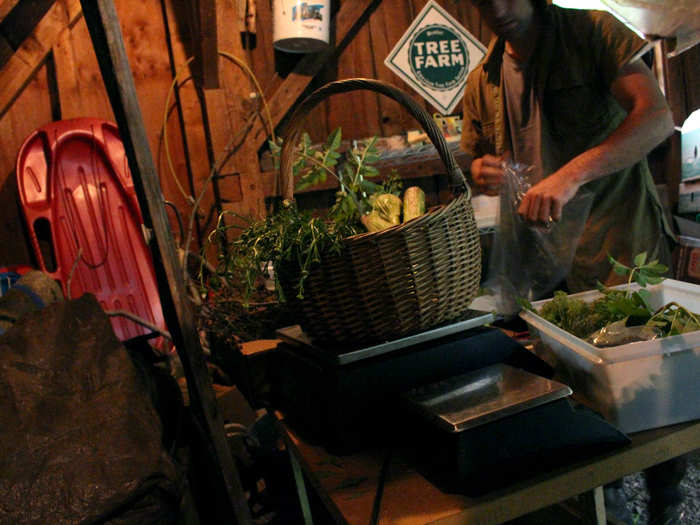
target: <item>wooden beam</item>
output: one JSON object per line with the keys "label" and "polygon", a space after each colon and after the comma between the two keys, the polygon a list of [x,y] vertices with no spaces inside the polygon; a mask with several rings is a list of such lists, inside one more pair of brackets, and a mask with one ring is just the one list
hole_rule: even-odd
{"label": "wooden beam", "polygon": [[193,78],[198,85],[201,86],[201,61],[196,59],[199,52],[199,44],[201,40],[201,31],[199,17],[200,17],[199,4],[198,0],[186,0],[184,4],[188,12],[187,27],[189,34],[189,39],[191,43],[191,52],[195,59],[190,65],[190,69],[192,73]]}
{"label": "wooden beam", "polygon": [[19,47],[32,33],[38,24],[54,3],[54,0],[34,0],[31,2],[23,2],[16,5],[13,8],[4,18],[0,23],[0,68],[5,64]]}
{"label": "wooden beam", "polygon": [[[279,124],[313,79],[316,74],[323,68],[330,59],[340,54],[351,40],[358,28],[362,25],[381,2],[381,0],[355,0],[342,2],[339,10],[332,20],[332,25],[335,29],[335,39],[336,43],[324,51],[305,55],[290,74],[286,78],[268,101],[274,127]],[[262,124],[258,122],[251,135],[256,145],[256,150],[263,146],[269,135],[269,130]]]}
{"label": "wooden beam", "polygon": [[216,0],[188,0],[191,15],[190,24],[190,31],[196,59],[191,68],[197,85],[206,89],[219,89],[217,24]]}
{"label": "wooden beam", "polygon": [[[371,51],[374,58],[375,71],[372,76],[378,80],[382,80],[391,83],[401,89],[408,90],[407,84],[388,68],[383,65],[382,58],[388,56],[396,43],[400,40],[406,29],[413,21],[405,0],[384,0],[381,6],[372,16],[368,22],[371,38]],[[386,97],[378,96],[378,101],[380,116],[379,123],[382,135],[387,136],[399,134],[415,126],[415,122],[405,108],[395,101]]]}
{"label": "wooden beam", "polygon": [[54,45],[59,39],[62,32],[72,27],[81,17],[80,0],[57,0],[41,20],[32,33],[21,45],[0,70],[0,119],[5,114],[11,105],[30,81],[43,63]]}
{"label": "wooden beam", "polygon": [[[216,164],[228,157],[227,161],[218,168],[221,175],[232,174],[236,175],[218,179],[213,187],[219,197],[222,211],[232,212],[225,217],[226,225],[238,224],[243,221],[237,216],[260,219],[266,214],[262,183],[255,144],[251,139],[250,131],[257,119],[248,114],[254,102],[250,102],[249,95],[254,88],[243,68],[227,59],[221,61],[220,76],[221,88],[216,90],[204,90],[204,94],[209,138]],[[238,12],[234,2],[218,2],[218,43],[220,49],[246,63],[246,53],[238,30],[230,31],[230,24],[224,21],[236,20]],[[239,229],[231,227],[229,239],[240,233]]]}
{"label": "wooden beam", "polygon": [[10,44],[15,49],[29,36],[37,25],[52,6],[55,0],[34,0],[31,2],[22,2],[15,6],[7,15],[0,25],[0,33]]}
{"label": "wooden beam", "polygon": [[7,40],[0,34],[0,68],[11,58],[15,51]]}
{"label": "wooden beam", "polygon": [[[255,218],[264,217],[265,212],[263,187],[256,152],[251,149],[251,145],[247,140],[245,130],[246,122],[240,122],[241,129],[235,129],[229,119],[221,117],[230,113],[228,106],[231,98],[223,88],[216,90],[204,90],[208,120],[210,124],[210,137],[213,149],[217,154],[217,162],[231,150],[236,151],[228,162],[220,166],[222,178],[217,181],[219,198],[221,199],[223,211],[229,211],[241,216]],[[231,235],[236,234],[237,230],[231,230]],[[238,140],[230,141],[237,136]]]}
{"label": "wooden beam", "polygon": [[0,0],[0,22],[2,22],[6,17],[19,2],[19,0]]}
{"label": "wooden beam", "polygon": [[[186,193],[197,198],[202,190],[201,182],[206,180],[210,171],[210,161],[203,121],[203,112],[191,68],[187,63],[189,57],[185,44],[188,40],[178,23],[189,8],[185,3],[160,0],[165,28],[165,41],[169,54],[170,68],[173,78],[178,77],[178,83],[173,92],[172,113],[168,121],[169,136],[173,137],[169,144],[181,151],[180,160],[176,157],[176,152],[170,153],[175,163],[176,173],[183,173],[187,175]],[[203,224],[202,217],[206,217],[213,206],[211,192],[207,192],[201,200],[199,209],[204,211],[192,220],[192,231],[196,246],[184,246],[184,238],[180,242],[182,248],[195,250],[203,244]],[[180,210],[187,210],[183,217],[189,226],[190,214],[195,212],[189,203],[186,207],[178,206]],[[164,148],[162,148],[160,162],[167,161]],[[179,126],[174,128],[175,120]],[[179,138],[180,144],[175,143]]]}
{"label": "wooden beam", "polygon": [[218,55],[216,1],[214,0],[199,0],[201,41],[198,46],[199,53],[199,57],[202,63],[202,87],[205,89],[215,89],[219,87],[218,65],[219,59]]}
{"label": "wooden beam", "polygon": [[215,396],[194,320],[194,315],[188,298],[159,183],[137,97],[133,78],[127,57],[116,11],[111,0],[81,0],[85,17],[111,103],[122,137],[146,228],[152,229],[153,237],[150,243],[165,319],[176,346],[186,377],[192,413],[202,427],[209,452],[218,471],[212,473],[216,479],[220,479],[230,507],[239,525],[248,525],[251,521],[250,512],[224,431],[221,415],[217,408]]}

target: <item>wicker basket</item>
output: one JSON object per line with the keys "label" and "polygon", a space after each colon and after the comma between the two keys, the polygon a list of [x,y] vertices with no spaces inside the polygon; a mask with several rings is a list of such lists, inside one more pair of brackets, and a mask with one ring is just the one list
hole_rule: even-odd
{"label": "wicker basket", "polygon": [[327,84],[314,92],[298,106],[291,117],[281,154],[281,171],[282,193],[285,198],[293,199],[294,185],[292,170],[294,147],[298,142],[305,116],[320,102],[331,95],[364,89],[378,92],[395,100],[404,106],[421,125],[436,148],[451,180],[461,180],[466,190],[448,204],[411,221],[379,232],[360,234],[345,239],[343,256],[327,255],[320,266],[312,270],[305,284],[304,298],[300,306],[302,328],[314,342],[337,348],[354,347],[391,340],[428,329],[462,316],[478,291],[481,273],[481,252],[478,231],[471,202],[471,192],[440,131],[430,115],[404,92],[384,82],[368,79],[348,79]]}

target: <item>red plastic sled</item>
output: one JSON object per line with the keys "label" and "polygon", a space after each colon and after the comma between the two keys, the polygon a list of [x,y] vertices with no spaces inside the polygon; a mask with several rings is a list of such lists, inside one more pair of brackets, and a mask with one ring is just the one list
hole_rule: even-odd
{"label": "red plastic sled", "polygon": [[[33,250],[41,269],[60,282],[66,295],[74,298],[86,293],[94,293],[104,310],[126,310],[160,328],[165,328],[150,251],[143,238],[141,216],[123,145],[116,125],[98,119],[82,118],[51,123],[36,130],[27,138],[19,151],[16,170],[20,200],[30,235]],[[115,334],[122,341],[151,333],[149,329],[119,315],[111,318]],[[48,225],[50,241],[55,258],[55,268],[47,269],[36,232]],[[69,277],[71,289],[67,290]],[[77,264],[70,279],[71,270]]]}

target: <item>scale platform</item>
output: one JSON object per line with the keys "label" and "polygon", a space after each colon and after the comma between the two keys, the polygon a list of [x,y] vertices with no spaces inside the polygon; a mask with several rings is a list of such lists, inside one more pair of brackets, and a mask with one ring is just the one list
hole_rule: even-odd
{"label": "scale platform", "polygon": [[571,395],[573,391],[568,386],[508,365],[499,363],[434,383],[417,387],[404,394],[404,398],[410,406],[448,432],[458,433],[541,405]]}
{"label": "scale platform", "polygon": [[327,347],[323,348],[314,344],[298,325],[278,329],[276,333],[279,339],[293,347],[308,350],[320,358],[338,365],[344,365],[367,359],[384,355],[399,350],[411,347],[489,324],[495,321],[494,313],[474,310],[469,310],[458,319],[431,329],[394,340],[358,349],[348,349],[344,348],[336,350]]}

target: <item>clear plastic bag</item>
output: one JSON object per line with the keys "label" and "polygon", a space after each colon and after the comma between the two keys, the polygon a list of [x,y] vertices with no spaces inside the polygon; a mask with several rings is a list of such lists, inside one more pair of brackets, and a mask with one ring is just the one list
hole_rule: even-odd
{"label": "clear plastic bag", "polygon": [[589,336],[586,341],[599,348],[611,347],[639,341],[649,341],[654,340],[661,336],[661,331],[653,326],[642,325],[636,326],[625,326],[627,319],[623,319],[609,324],[598,330]]}
{"label": "clear plastic bag", "polygon": [[523,220],[516,212],[525,194],[536,182],[533,167],[511,161],[504,161],[505,178],[500,195],[500,207],[489,262],[488,274],[484,285],[494,296],[498,312],[507,315],[514,315],[520,310],[519,299],[523,298],[532,301],[551,296],[556,287],[561,284],[569,273],[578,242],[584,229],[593,200],[593,193],[581,189],[575,197],[564,206],[561,220],[540,225],[533,225]]}

